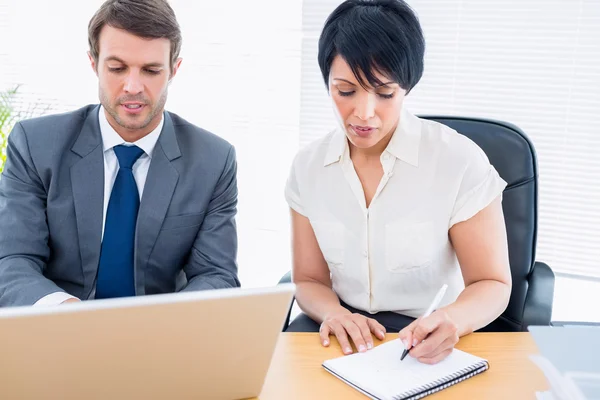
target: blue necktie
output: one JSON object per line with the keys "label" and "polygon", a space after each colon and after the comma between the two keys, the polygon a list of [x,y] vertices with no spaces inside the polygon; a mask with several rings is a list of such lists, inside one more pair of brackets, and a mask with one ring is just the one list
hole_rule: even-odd
{"label": "blue necktie", "polygon": [[143,153],[143,150],[136,146],[128,146],[120,145],[113,148],[119,162],[119,169],[111,193],[105,220],[104,234],[101,248],[96,287],[96,299],[118,297],[135,296],[134,269],[134,244],[136,225],[140,201],[139,194],[132,170],[132,166]]}

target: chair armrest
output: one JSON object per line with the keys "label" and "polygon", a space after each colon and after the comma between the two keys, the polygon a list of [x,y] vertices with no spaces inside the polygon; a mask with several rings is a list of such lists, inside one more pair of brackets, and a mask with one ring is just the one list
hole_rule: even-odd
{"label": "chair armrest", "polygon": [[554,292],[554,287],[555,279],[554,274],[550,267],[546,264],[541,262],[535,262],[534,267],[528,279],[529,284],[523,312],[523,318],[522,331],[527,331],[527,327],[533,325],[550,325],[552,315],[552,311]]}
{"label": "chair armrest", "polygon": [[[295,297],[294,297],[291,302],[290,307],[283,326],[282,332],[285,332],[289,326],[291,315],[292,310],[295,299]],[[291,283],[292,281],[292,275],[291,271],[289,271],[279,280],[278,284]]]}

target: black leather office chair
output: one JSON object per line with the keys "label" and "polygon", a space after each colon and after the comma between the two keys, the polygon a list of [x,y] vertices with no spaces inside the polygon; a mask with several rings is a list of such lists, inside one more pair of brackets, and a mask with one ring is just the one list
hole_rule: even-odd
{"label": "black leather office chair", "polygon": [[[535,261],[538,207],[538,177],[536,153],[532,143],[519,128],[509,123],[485,119],[444,116],[421,116],[421,118],[437,121],[450,127],[471,139],[482,148],[500,175],[508,184],[503,195],[503,208],[507,230],[510,264],[512,276],[512,292],[508,306],[504,314],[480,331],[526,331],[529,325],[550,325],[554,290],[554,274],[548,265]],[[279,282],[291,282],[291,272],[289,271]],[[284,330],[288,327],[289,314]]]}

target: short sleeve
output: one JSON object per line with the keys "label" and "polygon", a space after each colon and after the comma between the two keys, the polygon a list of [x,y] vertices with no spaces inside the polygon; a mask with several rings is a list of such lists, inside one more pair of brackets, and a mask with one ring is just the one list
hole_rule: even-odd
{"label": "short sleeve", "polygon": [[288,204],[292,209],[302,215],[306,215],[302,205],[300,187],[298,180],[297,171],[297,156],[292,164],[289,176],[286,183],[285,190],[285,197]]}
{"label": "short sleeve", "polygon": [[466,144],[468,144],[468,149],[464,153],[468,160],[464,170],[460,185],[450,220],[449,227],[469,219],[488,206],[499,196],[501,196],[507,184],[499,175],[495,168],[491,165],[486,155],[481,148],[469,140]]}

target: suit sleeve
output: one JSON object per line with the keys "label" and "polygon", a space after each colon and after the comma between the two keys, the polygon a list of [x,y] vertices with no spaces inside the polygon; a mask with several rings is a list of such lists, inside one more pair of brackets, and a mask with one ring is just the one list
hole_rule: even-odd
{"label": "suit sleeve", "polygon": [[189,282],[183,291],[217,289],[235,287],[239,287],[240,283],[237,274],[237,232],[235,218],[237,211],[237,165],[235,151],[231,146],[225,164],[210,201],[206,215],[196,238],[187,265],[183,268]]}
{"label": "suit sleeve", "polygon": [[42,298],[52,293],[64,291],[43,275],[51,252],[48,244],[49,232],[46,217],[46,191],[36,170],[30,154],[26,134],[21,124],[16,124],[8,139],[6,162],[0,182],[0,307],[32,305]]}

